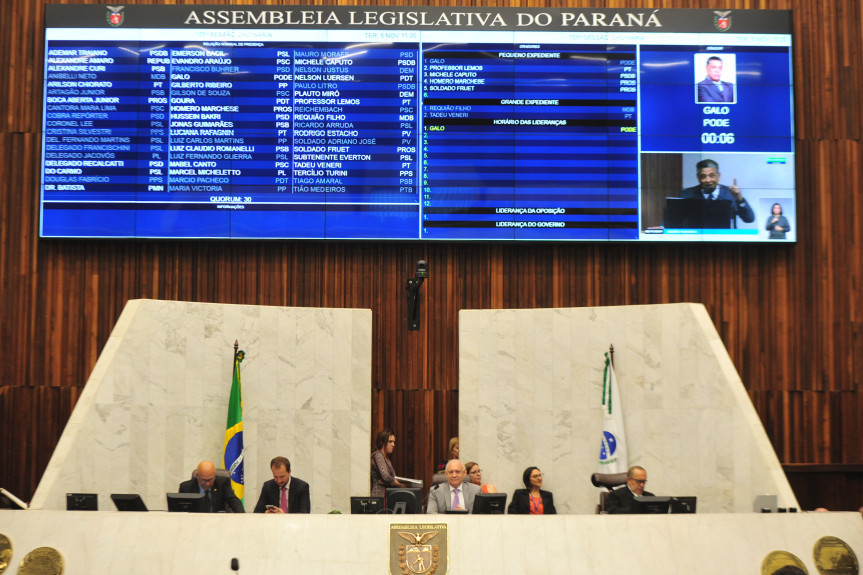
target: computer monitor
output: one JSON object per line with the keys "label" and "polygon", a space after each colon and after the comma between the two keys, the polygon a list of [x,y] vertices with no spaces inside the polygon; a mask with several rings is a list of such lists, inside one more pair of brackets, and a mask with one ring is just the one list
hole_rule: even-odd
{"label": "computer monitor", "polygon": [[671,505],[671,497],[665,496],[634,496],[634,503],[633,512],[637,514],[669,514]]}
{"label": "computer monitor", "polygon": [[148,511],[147,507],[139,494],[111,494],[110,496],[118,511]]}
{"label": "computer monitor", "polygon": [[351,514],[376,514],[385,509],[384,504],[384,497],[379,497],[351,496],[350,500],[351,504]]}
{"label": "computer monitor", "polygon": [[684,513],[696,513],[697,496],[677,496],[672,498],[671,507],[671,513],[675,514]]}
{"label": "computer monitor", "polygon": [[421,488],[387,488],[386,493],[386,507],[391,513],[398,514],[417,514],[422,513],[422,492]]}
{"label": "computer monitor", "polygon": [[66,506],[67,510],[83,510],[98,511],[98,496],[94,493],[66,493]]}
{"label": "computer monitor", "polygon": [[202,493],[167,493],[168,512],[204,512],[205,504],[205,495]]}
{"label": "computer monitor", "polygon": [[480,493],[475,496],[472,510],[472,514],[504,514],[505,510],[507,495],[506,493]]}

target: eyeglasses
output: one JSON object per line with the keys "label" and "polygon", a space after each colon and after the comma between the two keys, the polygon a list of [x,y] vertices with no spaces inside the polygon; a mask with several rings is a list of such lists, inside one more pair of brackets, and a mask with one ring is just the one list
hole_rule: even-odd
{"label": "eyeglasses", "polygon": [[481,473],[481,470],[477,468],[475,468],[469,473],[472,475],[477,475]]}
{"label": "eyeglasses", "polygon": [[646,484],[647,480],[645,479],[633,479],[631,480],[639,484]]}

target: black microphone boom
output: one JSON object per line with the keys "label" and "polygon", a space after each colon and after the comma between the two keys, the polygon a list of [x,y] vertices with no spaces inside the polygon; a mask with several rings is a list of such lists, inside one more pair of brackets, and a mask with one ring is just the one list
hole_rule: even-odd
{"label": "black microphone boom", "polygon": [[408,326],[409,330],[419,330],[420,326],[419,313],[420,302],[419,289],[425,279],[429,277],[428,264],[424,259],[417,262],[417,269],[414,277],[408,278],[406,289],[408,293]]}

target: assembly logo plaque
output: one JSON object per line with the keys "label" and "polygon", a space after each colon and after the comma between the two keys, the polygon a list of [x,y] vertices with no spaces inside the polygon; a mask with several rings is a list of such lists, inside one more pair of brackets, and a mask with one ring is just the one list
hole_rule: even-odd
{"label": "assembly logo plaque", "polygon": [[390,524],[390,575],[430,575],[435,574],[446,575],[448,567],[448,543],[447,524]]}

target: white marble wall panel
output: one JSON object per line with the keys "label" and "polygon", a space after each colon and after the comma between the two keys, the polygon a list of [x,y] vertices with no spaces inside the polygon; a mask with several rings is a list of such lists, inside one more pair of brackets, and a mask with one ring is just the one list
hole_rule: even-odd
{"label": "white marble wall panel", "polygon": [[368,457],[371,434],[371,314],[370,310],[266,307],[145,300],[129,301],[104,349],[66,427],[34,497],[32,506],[43,509],[64,509],[66,492],[98,492],[100,509],[113,509],[109,493],[140,493],[151,509],[165,509],[165,492],[174,492],[200,460],[212,459],[220,468],[232,374],[233,343],[237,339],[247,356],[241,365],[245,453],[246,509],[253,509],[262,483],[270,478],[269,461],[278,454],[290,458],[294,475],[311,483],[312,512],[348,511],[350,495],[368,495]]}
{"label": "white marble wall panel", "polygon": [[760,573],[762,561],[771,552],[780,550],[795,554],[811,574],[818,573],[812,551],[819,538],[831,535],[844,541],[858,558],[863,557],[863,524],[858,513],[736,514],[712,514],[651,516],[561,515],[555,517],[507,516],[436,516],[432,522],[425,516],[359,516],[314,514],[309,516],[221,515],[0,510],[0,532],[11,540],[14,550],[10,565],[18,565],[27,553],[40,546],[53,546],[65,559],[65,575],[180,573],[230,573],[231,558],[238,558],[240,573],[269,573],[287,570],[307,574],[356,573],[389,573],[390,524],[447,525],[449,552],[446,557],[449,575],[532,575],[565,574],[715,575]]}
{"label": "white marble wall panel", "polygon": [[459,317],[459,432],[462,457],[482,464],[484,481],[510,494],[520,486],[523,469],[534,464],[544,472],[544,487],[553,492],[559,513],[594,513],[597,495],[588,478],[597,470],[601,423],[601,391],[605,352],[614,344],[615,371],[619,382],[630,465],[643,465],[649,472],[648,490],[661,495],[697,495],[699,512],[748,512],[758,494],[777,494],[781,507],[798,507],[797,502],[744,387],[704,307],[696,304],[557,309],[503,310],[461,310]]}

